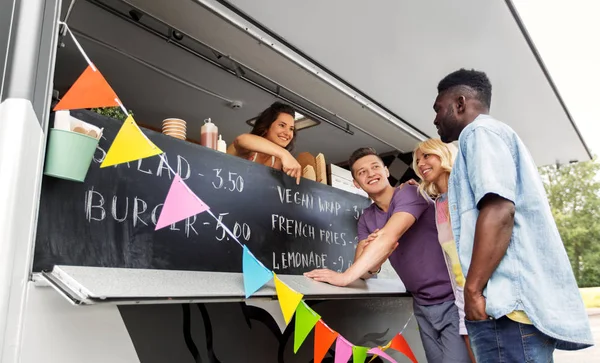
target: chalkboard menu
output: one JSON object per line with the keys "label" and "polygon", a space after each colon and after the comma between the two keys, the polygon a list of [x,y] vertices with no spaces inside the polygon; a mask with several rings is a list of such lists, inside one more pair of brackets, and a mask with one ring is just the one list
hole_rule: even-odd
{"label": "chalkboard menu", "polygon": [[[101,169],[100,164],[119,130],[121,122],[87,111],[71,111],[75,117],[105,129],[84,184],[44,176],[42,187],[34,261],[34,271],[51,270],[54,265],[65,265],[230,272],[241,272],[241,248],[208,213],[202,213],[155,232],[155,225],[174,176],[159,156]],[[305,179],[297,186],[295,180],[274,169],[148,130],[143,131],[164,152],[166,161],[185,181],[192,191],[210,207],[213,214],[268,267],[279,273],[296,274],[322,267],[340,271],[347,269],[352,262],[357,241],[356,224],[362,210],[370,204],[368,199]]]}

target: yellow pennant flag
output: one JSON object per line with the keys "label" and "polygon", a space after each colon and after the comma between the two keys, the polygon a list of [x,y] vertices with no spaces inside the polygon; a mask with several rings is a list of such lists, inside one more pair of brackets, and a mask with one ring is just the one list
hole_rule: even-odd
{"label": "yellow pennant flag", "polygon": [[129,115],[120,129],[108,151],[104,160],[100,166],[101,168],[141,159],[164,153],[143,134],[131,115]]}
{"label": "yellow pennant flag", "polygon": [[[392,341],[391,341],[386,344],[387,345],[377,347],[382,350],[381,351],[385,352],[388,348],[389,349],[392,343]],[[370,363],[379,356],[376,354],[374,354],[369,362]]]}
{"label": "yellow pennant flag", "polygon": [[[377,354],[374,354],[371,358],[368,363],[370,363],[374,361],[378,356]],[[383,349],[385,347],[377,347],[383,351],[385,351],[388,347],[389,349],[389,345],[391,345],[391,341],[389,344],[388,342],[387,348]]]}
{"label": "yellow pennant flag", "polygon": [[303,294],[297,292],[292,289],[280,280],[276,274],[274,274],[274,278],[276,290],[281,309],[286,323],[288,325],[298,305],[303,298]]}

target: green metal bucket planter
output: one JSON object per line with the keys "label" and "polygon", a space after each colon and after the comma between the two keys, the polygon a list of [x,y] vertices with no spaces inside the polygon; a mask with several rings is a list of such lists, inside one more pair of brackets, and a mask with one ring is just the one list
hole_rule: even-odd
{"label": "green metal bucket planter", "polygon": [[80,182],[84,181],[99,141],[98,139],[82,134],[75,132],[52,128],[50,131],[45,162],[44,174],[50,176],[63,179]]}

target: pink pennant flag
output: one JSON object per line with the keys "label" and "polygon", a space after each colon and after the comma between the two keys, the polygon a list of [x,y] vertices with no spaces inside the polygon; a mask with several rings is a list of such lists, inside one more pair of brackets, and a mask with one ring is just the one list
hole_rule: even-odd
{"label": "pink pennant flag", "polygon": [[353,353],[352,344],[345,339],[345,338],[339,335],[336,341],[335,358],[334,363],[347,363]]}
{"label": "pink pennant flag", "polygon": [[175,175],[175,176],[168,193],[155,229],[156,230],[160,229],[189,217],[204,212],[210,208],[203,202],[191,191],[180,177],[179,175]]}
{"label": "pink pennant flag", "polygon": [[373,348],[368,351],[369,354],[373,354],[373,355],[382,357],[392,363],[397,363],[396,361],[387,354],[384,352],[379,348]]}

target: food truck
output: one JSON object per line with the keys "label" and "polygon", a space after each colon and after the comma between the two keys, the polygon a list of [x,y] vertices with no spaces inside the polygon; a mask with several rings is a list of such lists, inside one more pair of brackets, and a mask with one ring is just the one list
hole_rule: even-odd
{"label": "food truck", "polygon": [[[299,314],[282,303],[281,285],[303,307],[353,346],[380,348],[402,334],[417,362],[425,362],[409,294],[389,265],[377,278],[341,289],[306,279],[301,273],[324,266],[341,272],[351,265],[356,243],[356,220],[370,201],[353,188],[345,160],[355,148],[371,145],[384,157],[393,186],[412,178],[411,152],[418,141],[438,136],[432,123],[437,81],[460,67],[486,71],[493,85],[492,114],[517,130],[539,165],[589,160],[590,154],[511,0],[467,1],[458,7],[453,2],[237,0],[11,0],[0,3],[0,252],[0,362],[312,362],[321,342],[309,328],[300,347],[295,347]],[[74,167],[85,146],[57,155],[52,152],[70,142],[56,138],[59,116],[53,110],[89,66],[99,71],[133,119],[137,129],[159,154],[100,168],[125,124],[133,122],[93,107],[78,107],[61,116],[102,130],[80,181],[49,174],[52,162]],[[202,124],[209,118],[228,145],[239,135],[248,132],[256,115],[276,100],[292,105],[298,114],[296,153],[321,154],[329,167],[317,182],[303,178],[299,185],[281,172],[199,145]],[[156,229],[176,175],[203,211]],[[246,256],[276,276],[248,298],[244,289]],[[161,133],[161,122],[166,119],[186,120],[186,134],[183,140]],[[397,362],[411,361],[406,351],[385,350]],[[322,348],[322,362],[334,362],[335,347]]]}

